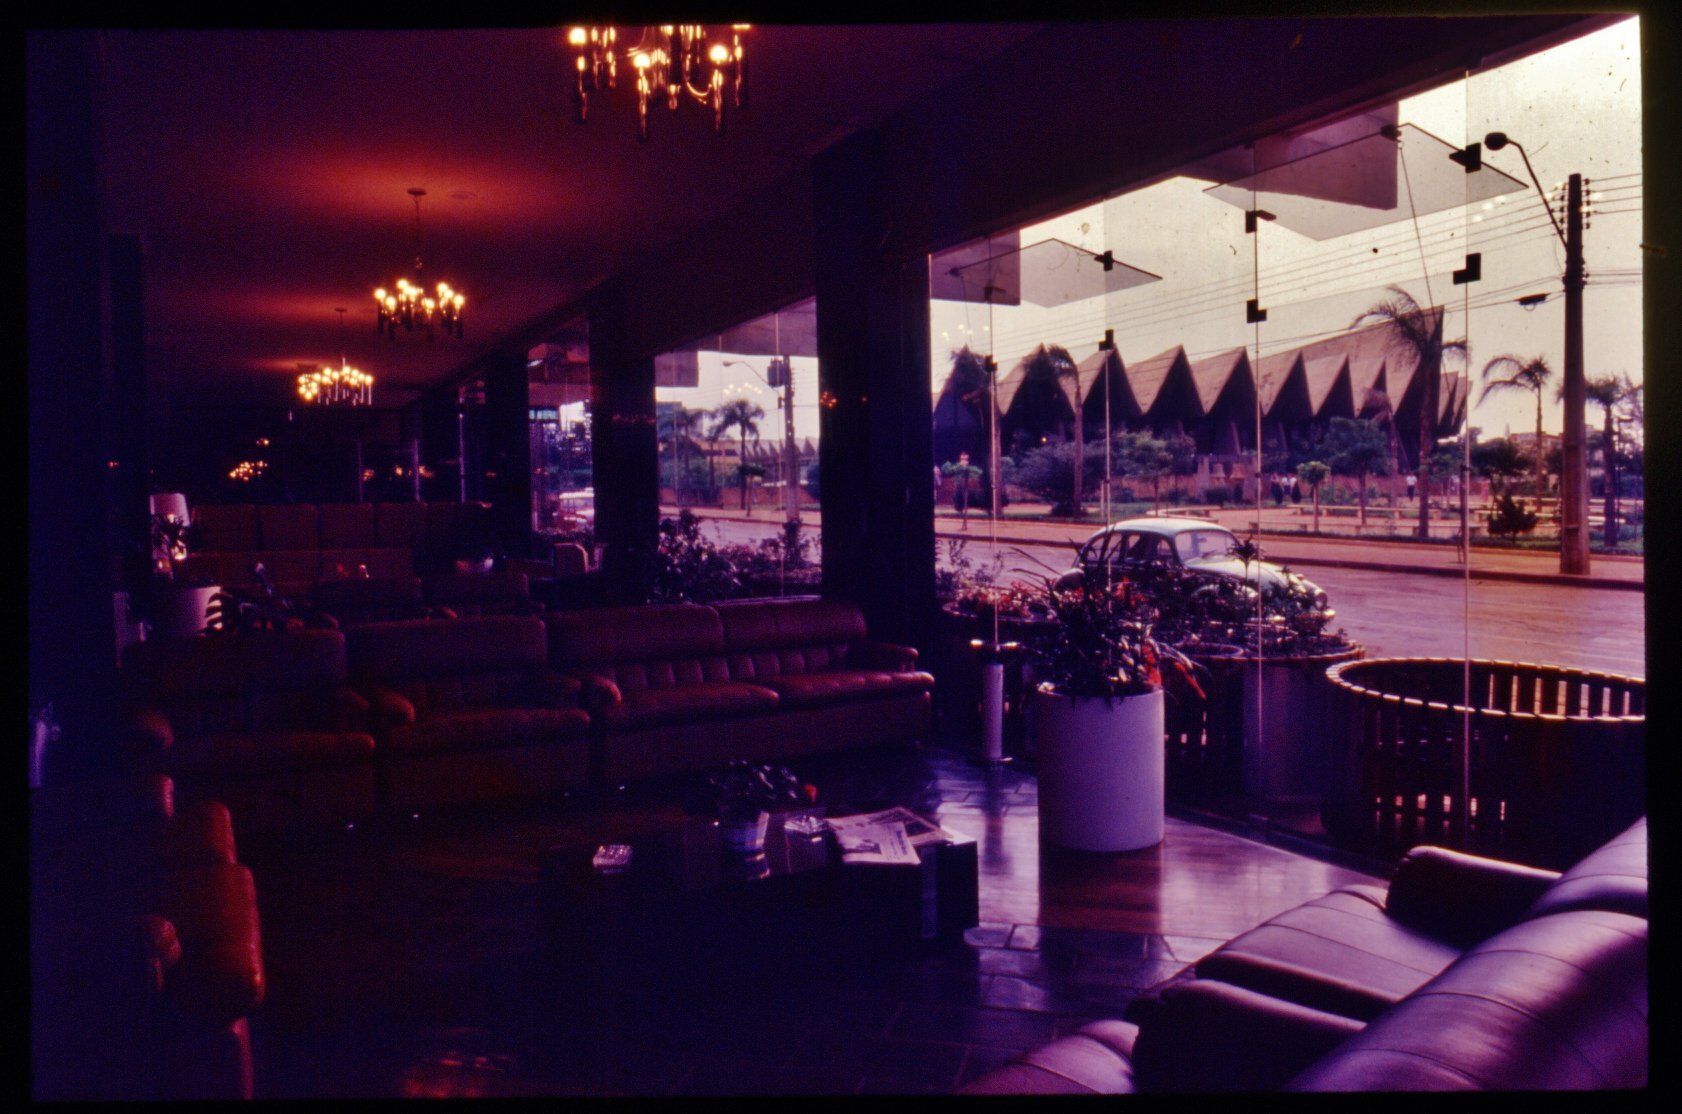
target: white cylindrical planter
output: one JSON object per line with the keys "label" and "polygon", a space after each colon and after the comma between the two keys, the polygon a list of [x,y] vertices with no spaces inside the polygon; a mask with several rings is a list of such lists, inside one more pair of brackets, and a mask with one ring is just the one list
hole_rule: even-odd
{"label": "white cylindrical planter", "polygon": [[984,746],[984,759],[995,764],[1003,760],[1004,669],[1002,661],[993,660],[986,663],[983,667],[981,712]]}
{"label": "white cylindrical planter", "polygon": [[172,638],[192,637],[203,634],[208,624],[207,614],[211,598],[221,590],[219,586],[170,588],[162,589],[158,592],[152,634],[157,637]]}
{"label": "white cylindrical planter", "polygon": [[1039,692],[1033,694],[1041,840],[1054,846],[1087,851],[1128,851],[1156,845],[1164,836],[1164,695],[1160,689],[1144,695],[1116,699],[1074,698]]}

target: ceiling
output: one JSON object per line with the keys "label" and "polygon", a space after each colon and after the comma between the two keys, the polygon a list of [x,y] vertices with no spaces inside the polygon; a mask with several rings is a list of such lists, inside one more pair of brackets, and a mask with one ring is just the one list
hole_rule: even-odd
{"label": "ceiling", "polygon": [[[824,147],[887,117],[1032,34],[1037,24],[756,26],[748,33],[749,103],[717,136],[704,106],[654,107],[649,143],[637,141],[634,99],[626,85],[593,101],[588,123],[576,123],[571,98],[573,58],[561,28],[481,30],[118,30],[102,32],[108,227],[140,236],[145,261],[146,363],[152,390],[187,390],[204,399],[284,405],[302,364],[349,362],[377,376],[376,406],[399,406],[511,339],[535,344],[534,330],[636,254],[655,249],[772,185]],[[464,338],[378,337],[372,290],[407,273],[417,252],[413,188],[422,188],[418,244],[429,280],[447,280],[467,295]]]}

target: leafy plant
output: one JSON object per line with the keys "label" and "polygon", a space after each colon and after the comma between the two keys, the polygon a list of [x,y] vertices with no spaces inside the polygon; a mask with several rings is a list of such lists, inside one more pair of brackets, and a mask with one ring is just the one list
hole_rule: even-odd
{"label": "leafy plant", "polygon": [[1163,688],[1163,669],[1174,671],[1198,692],[1195,676],[1198,667],[1185,654],[1152,633],[1157,610],[1152,599],[1126,578],[1102,585],[1094,580],[1064,588],[1048,580],[1042,598],[1052,621],[1036,626],[1025,647],[1038,665],[1042,689],[1066,696],[1111,699],[1144,694]]}
{"label": "leafy plant", "polygon": [[1495,496],[1493,509],[1488,513],[1488,528],[1491,535],[1498,537],[1515,537],[1520,534],[1529,533],[1538,524],[1538,515],[1513,498],[1509,493],[1503,492]]}
{"label": "leafy plant", "polygon": [[752,821],[761,812],[810,805],[816,801],[818,791],[815,785],[804,782],[786,767],[775,765],[757,765],[736,759],[723,771],[710,775],[707,780],[713,807],[721,820],[741,822]]}
{"label": "leafy plant", "polygon": [[650,593],[652,600],[664,602],[704,602],[734,595],[740,584],[740,577],[732,562],[701,534],[700,521],[692,512],[684,508],[675,519],[669,518],[661,520]]}

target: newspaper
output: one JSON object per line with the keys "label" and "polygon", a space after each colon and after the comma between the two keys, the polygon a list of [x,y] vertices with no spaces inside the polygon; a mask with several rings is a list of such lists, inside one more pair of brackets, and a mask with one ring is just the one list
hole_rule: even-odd
{"label": "newspaper", "polygon": [[903,823],[895,822],[887,824],[864,824],[845,826],[835,830],[836,836],[844,863],[876,863],[918,865],[920,858],[909,840]]}
{"label": "newspaper", "polygon": [[900,806],[877,812],[827,818],[827,824],[836,835],[845,862],[886,862],[915,864],[920,861],[915,849],[929,844],[955,841],[956,837],[929,820]]}

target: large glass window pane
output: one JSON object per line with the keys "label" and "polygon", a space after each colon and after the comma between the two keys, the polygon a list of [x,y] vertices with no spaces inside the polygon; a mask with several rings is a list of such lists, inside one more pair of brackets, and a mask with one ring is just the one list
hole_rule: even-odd
{"label": "large glass window pane", "polygon": [[583,322],[561,331],[528,353],[529,444],[532,472],[532,525],[539,553],[553,553],[556,543],[575,543],[592,553],[594,545],[594,472],[591,415],[592,382],[587,327]]}
{"label": "large glass window pane", "polygon": [[693,540],[718,556],[719,575],[670,579],[659,591],[694,600],[726,595],[788,595],[816,593],[819,584],[821,523],[819,497],[822,480],[818,467],[819,411],[815,302],[807,300],[726,329],[656,358],[656,398],[663,532],[669,543],[675,531],[690,530]]}

